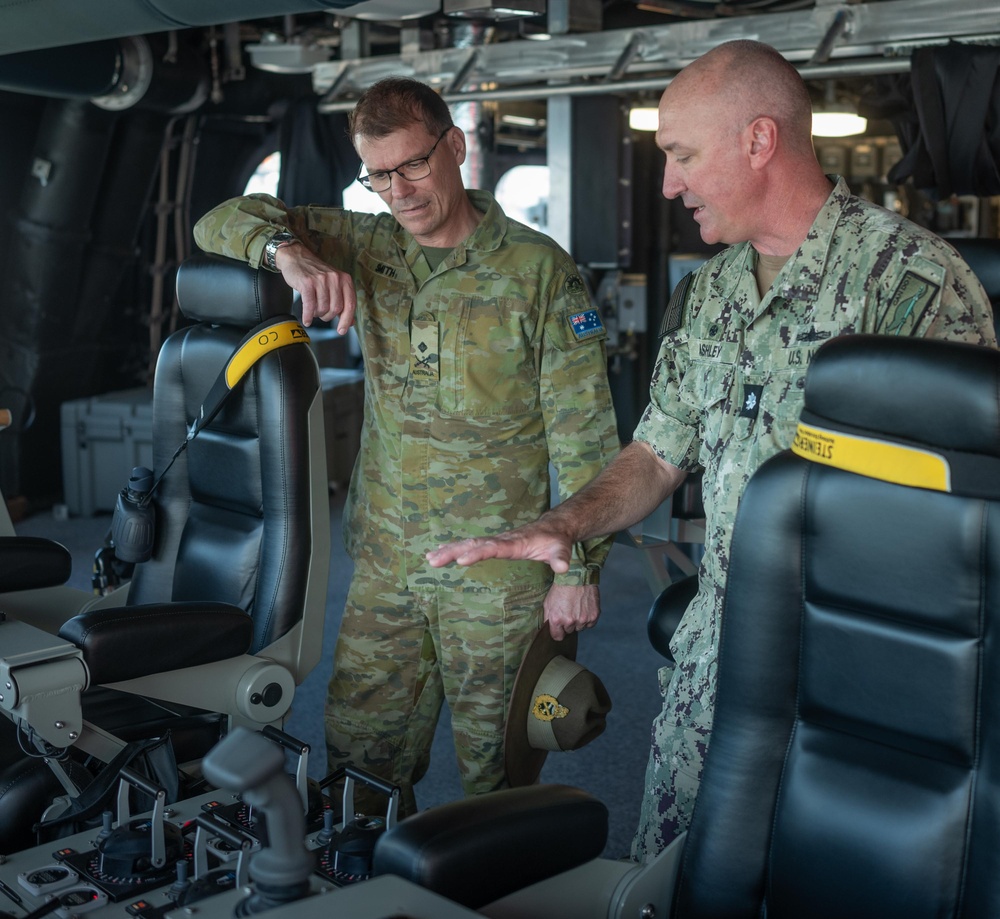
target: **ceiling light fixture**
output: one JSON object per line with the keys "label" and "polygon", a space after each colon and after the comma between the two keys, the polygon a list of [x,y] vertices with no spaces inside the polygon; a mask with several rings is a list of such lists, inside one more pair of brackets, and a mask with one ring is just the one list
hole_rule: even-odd
{"label": "ceiling light fixture", "polygon": [[[523,127],[540,127],[540,120],[534,117],[511,114],[501,114],[500,121],[506,124]],[[544,124],[544,119],[541,123],[542,127]]]}
{"label": "ceiling light fixture", "polygon": [[841,137],[862,134],[867,128],[867,119],[845,109],[844,111],[819,111],[813,113],[812,128],[813,135],[823,137]]}
{"label": "ceiling light fixture", "polygon": [[836,100],[834,83],[831,79],[826,85],[824,101],[813,109],[812,122],[812,132],[814,136],[827,137],[844,137],[863,133],[867,128],[867,119],[858,115],[855,108]]}
{"label": "ceiling light fixture", "polygon": [[658,126],[658,108],[650,106],[637,106],[630,109],[629,116],[629,126],[632,130],[653,132],[657,130]]}

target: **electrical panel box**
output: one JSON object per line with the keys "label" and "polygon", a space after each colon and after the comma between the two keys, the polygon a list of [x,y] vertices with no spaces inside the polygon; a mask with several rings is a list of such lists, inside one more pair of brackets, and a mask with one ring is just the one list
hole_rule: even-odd
{"label": "electrical panel box", "polygon": [[879,153],[880,149],[877,145],[866,143],[859,143],[852,146],[850,154],[850,176],[855,179],[876,179],[880,174]]}
{"label": "electrical panel box", "polygon": [[152,391],[147,386],[64,402],[60,408],[62,473],[64,501],[70,514],[78,516],[91,516],[98,511],[113,511],[118,492],[126,485],[132,467],[142,465],[152,468]]}
{"label": "electrical panel box", "polygon": [[622,274],[618,294],[618,318],[620,331],[627,333],[643,333],[647,331],[647,313],[646,276],[642,274]]}

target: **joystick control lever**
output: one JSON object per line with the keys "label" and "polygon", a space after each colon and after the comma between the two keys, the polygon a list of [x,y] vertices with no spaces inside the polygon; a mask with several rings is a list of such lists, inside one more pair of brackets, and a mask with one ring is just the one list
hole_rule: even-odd
{"label": "joystick control lever", "polygon": [[309,895],[313,859],[305,846],[306,825],[300,799],[293,780],[284,770],[284,755],[281,749],[258,732],[238,725],[203,759],[202,768],[205,778],[217,787],[240,795],[249,806],[262,808],[268,824],[268,846],[257,852],[250,863],[249,875],[256,891],[236,906],[236,916],[248,916]]}

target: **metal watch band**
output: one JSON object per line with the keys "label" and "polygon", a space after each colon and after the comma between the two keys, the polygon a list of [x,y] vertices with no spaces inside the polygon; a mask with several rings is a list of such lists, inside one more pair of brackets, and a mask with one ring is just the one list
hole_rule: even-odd
{"label": "metal watch band", "polygon": [[265,245],[264,256],[264,261],[265,267],[274,272],[278,271],[275,260],[278,249],[285,245],[298,241],[296,237],[292,234],[284,231],[279,231],[272,236]]}

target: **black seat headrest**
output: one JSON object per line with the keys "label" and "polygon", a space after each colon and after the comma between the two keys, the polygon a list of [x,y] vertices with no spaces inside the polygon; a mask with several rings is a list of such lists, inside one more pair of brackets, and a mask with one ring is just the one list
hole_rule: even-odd
{"label": "black seat headrest", "polygon": [[179,307],[186,317],[194,321],[236,326],[249,329],[266,320],[292,313],[293,293],[280,274],[251,268],[243,262],[215,255],[197,254],[186,259],[179,267],[176,278],[176,290]]}
{"label": "black seat headrest", "polygon": [[793,451],[807,459],[889,481],[979,497],[1000,496],[1000,352],[983,346],[937,340],[850,334],[830,340],[815,353],[806,378],[803,409]]}

